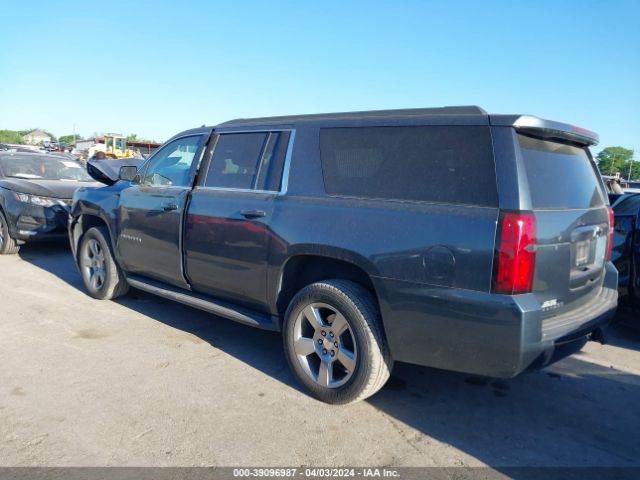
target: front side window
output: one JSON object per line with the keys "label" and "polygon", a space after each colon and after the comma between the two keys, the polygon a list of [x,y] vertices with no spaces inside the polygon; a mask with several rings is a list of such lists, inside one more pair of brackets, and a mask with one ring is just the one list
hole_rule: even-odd
{"label": "front side window", "polygon": [[191,168],[195,157],[200,147],[202,140],[202,136],[198,135],[178,139],[168,144],[153,156],[144,174],[143,183],[148,186],[157,186],[166,187],[170,186],[185,187],[191,185]]}
{"label": "front side window", "polygon": [[280,187],[284,160],[289,136],[289,132],[258,132],[254,133],[224,133],[219,135],[204,186],[210,187],[249,190],[263,190],[278,191]]}

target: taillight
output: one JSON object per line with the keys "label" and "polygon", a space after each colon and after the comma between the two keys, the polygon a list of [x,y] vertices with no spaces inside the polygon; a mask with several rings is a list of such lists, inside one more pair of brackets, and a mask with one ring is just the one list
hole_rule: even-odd
{"label": "taillight", "polygon": [[501,211],[498,226],[498,243],[494,260],[494,268],[493,289],[494,293],[511,294],[519,294],[531,292],[533,288],[536,254],[535,247],[537,239],[537,232],[535,215],[531,212],[511,211]]}
{"label": "taillight", "polygon": [[607,207],[608,211],[609,223],[609,231],[607,249],[606,257],[606,261],[611,260],[612,255],[612,251],[614,236],[614,213],[611,207]]}

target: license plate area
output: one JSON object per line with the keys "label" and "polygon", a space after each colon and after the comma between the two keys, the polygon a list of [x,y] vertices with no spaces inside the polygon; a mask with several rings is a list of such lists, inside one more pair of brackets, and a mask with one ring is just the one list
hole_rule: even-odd
{"label": "license plate area", "polygon": [[571,232],[570,255],[570,264],[569,289],[572,291],[589,288],[596,285],[603,275],[607,242],[606,230],[604,225],[587,225],[576,228]]}
{"label": "license plate area", "polygon": [[585,267],[590,264],[590,260],[592,248],[592,244],[591,240],[583,240],[575,243],[574,246],[574,267],[580,268],[581,267]]}
{"label": "license plate area", "polygon": [[603,266],[606,253],[606,244],[607,238],[604,236],[598,236],[599,237],[574,242],[573,247],[573,268],[582,270],[591,267],[595,267],[599,268]]}
{"label": "license plate area", "polygon": [[602,267],[604,264],[604,258],[606,254],[606,247],[607,237],[603,228],[599,226],[586,226],[575,229],[572,233],[571,238],[571,265],[573,270],[586,270],[593,267]]}

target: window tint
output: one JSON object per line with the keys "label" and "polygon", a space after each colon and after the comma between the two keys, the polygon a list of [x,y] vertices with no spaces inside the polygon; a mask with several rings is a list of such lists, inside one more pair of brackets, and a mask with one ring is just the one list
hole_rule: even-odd
{"label": "window tint", "polygon": [[254,133],[221,134],[217,141],[205,183],[209,187],[264,190],[279,191],[280,187],[283,167],[289,136],[289,132],[258,132]]}
{"label": "window tint", "polygon": [[258,180],[258,184],[262,189],[272,191],[280,191],[284,165],[290,134],[289,132],[271,132],[267,139],[265,148],[262,157],[262,162],[260,170],[261,175]]}
{"label": "window tint", "polygon": [[529,185],[532,205],[533,209],[577,209],[598,207],[604,205],[604,198],[596,172],[590,161],[585,149],[565,144],[542,140],[520,134],[518,137]]}
{"label": "window tint", "polygon": [[155,154],[151,160],[145,172],[143,183],[150,186],[175,186],[184,187],[190,185],[191,177],[191,167],[196,154],[200,146],[202,136],[192,136],[178,139],[168,144]]}
{"label": "window tint", "polygon": [[494,163],[489,128],[480,126],[449,127],[441,126],[423,127],[381,127],[320,129],[321,158],[326,191],[330,194],[363,197],[497,206],[497,193]]}
{"label": "window tint", "polygon": [[615,204],[613,208],[616,215],[637,215],[640,210],[640,195],[633,195],[626,198],[622,197],[620,201]]}

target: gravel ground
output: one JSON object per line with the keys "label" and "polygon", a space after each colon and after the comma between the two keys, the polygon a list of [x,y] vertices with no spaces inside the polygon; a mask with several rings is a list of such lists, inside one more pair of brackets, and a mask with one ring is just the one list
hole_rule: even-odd
{"label": "gravel ground", "polygon": [[346,407],[326,406],[301,393],[287,368],[278,334],[256,330],[136,291],[118,302],[100,302],[86,296],[66,245],[36,245],[23,248],[20,255],[0,257],[0,466],[187,466],[210,465],[235,466],[319,465],[398,466],[583,466],[640,466],[640,333],[620,323],[609,328],[610,344],[604,346],[591,342],[579,353],[549,368],[508,381],[493,381],[399,363],[389,384],[370,400]]}

